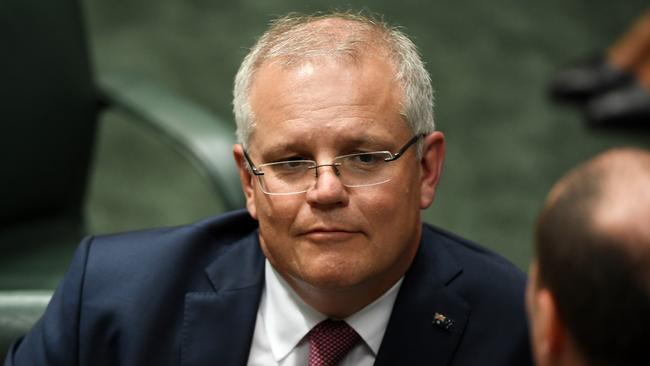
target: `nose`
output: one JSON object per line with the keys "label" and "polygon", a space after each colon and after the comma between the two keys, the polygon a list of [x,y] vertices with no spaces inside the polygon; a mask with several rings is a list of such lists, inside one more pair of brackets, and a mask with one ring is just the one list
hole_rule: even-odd
{"label": "nose", "polygon": [[309,203],[313,205],[347,205],[348,199],[349,199],[347,189],[342,183],[339,177],[340,173],[337,167],[333,165],[320,165],[314,169],[316,169],[315,176],[315,183],[313,187],[307,191],[306,198]]}

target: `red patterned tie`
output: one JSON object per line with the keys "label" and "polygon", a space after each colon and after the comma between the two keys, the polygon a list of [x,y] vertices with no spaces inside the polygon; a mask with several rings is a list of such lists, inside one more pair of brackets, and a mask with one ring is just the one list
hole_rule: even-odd
{"label": "red patterned tie", "polygon": [[336,366],[345,356],[361,339],[354,329],[349,326],[345,321],[336,321],[327,319],[315,326],[309,333],[310,350],[309,355],[309,366]]}

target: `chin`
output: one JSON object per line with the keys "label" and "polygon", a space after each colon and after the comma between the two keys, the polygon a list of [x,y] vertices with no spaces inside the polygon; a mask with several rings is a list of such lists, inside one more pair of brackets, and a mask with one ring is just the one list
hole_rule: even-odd
{"label": "chin", "polygon": [[324,265],[320,265],[312,266],[302,273],[300,277],[303,281],[316,288],[327,290],[343,290],[356,287],[367,279],[367,274],[360,269],[364,268],[357,263],[353,263],[342,261],[332,261]]}
{"label": "chin", "polygon": [[348,276],[315,276],[301,279],[313,287],[322,290],[327,290],[332,291],[341,290],[339,291],[348,290],[354,288],[359,285],[362,281],[353,280]]}

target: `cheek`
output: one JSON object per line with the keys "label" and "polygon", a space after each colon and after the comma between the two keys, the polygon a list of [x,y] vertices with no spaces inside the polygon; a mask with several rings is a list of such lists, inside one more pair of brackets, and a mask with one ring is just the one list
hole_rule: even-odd
{"label": "cheek", "polygon": [[276,242],[287,242],[288,238],[291,234],[291,228],[295,220],[301,204],[297,198],[286,196],[274,197],[263,194],[255,196],[255,205],[260,231],[263,237],[267,238],[268,244],[272,245]]}
{"label": "cheek", "polygon": [[413,203],[419,202],[419,198],[415,196],[416,190],[412,187],[397,184],[392,187],[379,187],[388,189],[369,190],[358,197],[355,201],[363,215],[377,237],[375,240],[380,240],[395,239],[404,235],[410,236],[411,232],[403,229],[419,224],[419,206]]}
{"label": "cheek", "polygon": [[[413,212],[419,212],[420,188],[419,184],[415,178],[408,173],[402,179],[389,182],[392,186],[388,191],[384,200],[386,202],[385,205],[390,206],[391,215],[396,219],[411,217]],[[398,214],[403,216],[397,217]]]}
{"label": "cheek", "polygon": [[261,193],[257,193],[254,198],[254,202],[257,213],[259,217],[260,221],[279,222],[291,220],[295,217],[296,213],[300,207],[301,202],[298,196],[272,196]]}
{"label": "cheek", "polygon": [[291,243],[290,229],[295,217],[292,205],[286,199],[284,202],[279,199],[268,196],[260,197],[258,195],[255,200],[255,204],[256,208],[259,227],[261,248],[265,255],[275,267],[283,271],[285,264],[292,262],[292,247],[286,243]]}

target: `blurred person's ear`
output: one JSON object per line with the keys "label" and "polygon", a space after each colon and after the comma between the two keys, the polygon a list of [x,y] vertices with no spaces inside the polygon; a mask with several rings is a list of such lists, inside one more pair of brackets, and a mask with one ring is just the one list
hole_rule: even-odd
{"label": "blurred person's ear", "polygon": [[553,365],[559,365],[558,360],[562,359],[567,350],[568,340],[567,330],[559,314],[555,298],[551,291],[547,288],[539,285],[538,276],[538,267],[536,262],[533,262],[530,267],[528,284],[526,294],[526,302],[528,314],[530,331],[530,335],[535,361],[538,366]]}

